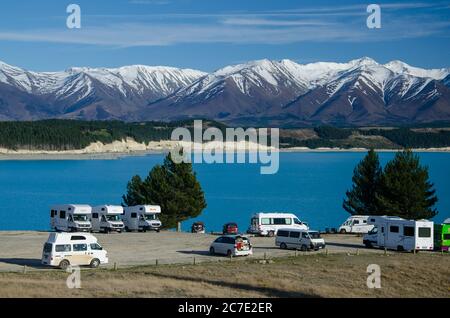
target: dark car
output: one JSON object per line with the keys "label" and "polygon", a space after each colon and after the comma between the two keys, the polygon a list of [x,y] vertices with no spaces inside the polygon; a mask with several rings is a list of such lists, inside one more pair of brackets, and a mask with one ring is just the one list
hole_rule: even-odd
{"label": "dark car", "polygon": [[193,222],[191,229],[191,233],[205,233],[205,226],[203,222],[195,222],[194,224]]}
{"label": "dark car", "polygon": [[223,234],[238,234],[238,227],[236,223],[230,222],[231,223],[226,223],[223,227]]}

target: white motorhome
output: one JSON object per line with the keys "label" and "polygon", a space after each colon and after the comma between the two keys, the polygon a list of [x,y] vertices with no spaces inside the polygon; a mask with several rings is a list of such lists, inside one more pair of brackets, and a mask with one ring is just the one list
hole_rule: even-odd
{"label": "white motorhome", "polygon": [[101,205],[92,208],[92,216],[91,220],[92,226],[92,230],[96,232],[102,232],[106,233],[113,232],[122,232],[124,228],[124,224],[121,218],[124,210],[122,206],[106,205]]}
{"label": "white motorhome", "polygon": [[317,231],[283,228],[278,230],[277,235],[275,242],[275,245],[280,247],[282,249],[299,249],[303,251],[313,250],[317,251],[317,250],[325,248],[325,242],[323,238],[321,238],[320,233]]}
{"label": "white motorhome", "polygon": [[124,207],[124,213],[122,217],[125,227],[125,231],[142,231],[153,230],[159,232],[160,228],[162,224],[158,217],[161,212],[161,207],[154,205],[140,205],[136,206]]}
{"label": "white motorhome", "polygon": [[358,215],[355,215],[351,216],[339,227],[338,232],[342,234],[351,233],[368,233],[373,227],[373,225],[367,223],[369,216]]}
{"label": "white motorhome", "polygon": [[434,230],[434,223],[427,220],[407,220],[393,216],[373,216],[369,218],[368,223],[374,225],[374,228],[368,233],[363,236],[363,243],[368,247],[372,247],[374,246],[401,251],[428,250],[433,250]]}
{"label": "white motorhome", "polygon": [[87,205],[75,204],[66,204],[64,205],[56,205],[51,207],[50,218],[51,216],[51,228],[56,231],[71,232],[77,232],[84,231],[89,232],[92,228],[90,219],[92,210],[91,206]]}
{"label": "white motorhome", "polygon": [[282,228],[297,229],[309,230],[308,225],[300,220],[295,214],[287,213],[256,213],[251,219],[251,224],[248,230],[248,233],[272,237],[276,235],[278,230]]}
{"label": "white motorhome", "polygon": [[98,243],[96,237],[91,234],[90,233],[79,233],[50,233],[49,237],[44,245],[43,250],[41,264],[58,267],[65,269],[70,266],[77,266],[88,265],[93,268],[97,267],[101,264],[107,264],[108,262],[107,251],[102,248]]}

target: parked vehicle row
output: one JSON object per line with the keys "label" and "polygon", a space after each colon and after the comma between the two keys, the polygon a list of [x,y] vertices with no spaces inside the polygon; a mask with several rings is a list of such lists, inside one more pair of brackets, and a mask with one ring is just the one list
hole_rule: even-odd
{"label": "parked vehicle row", "polygon": [[102,232],[107,233],[111,232],[134,231],[140,231],[144,232],[150,230],[159,231],[162,224],[158,217],[161,212],[160,206],[146,205],[142,205],[126,207],[110,205],[103,205],[92,207],[88,205],[72,204],[67,204],[63,205],[56,205],[51,207],[50,218],[51,229],[60,232]]}

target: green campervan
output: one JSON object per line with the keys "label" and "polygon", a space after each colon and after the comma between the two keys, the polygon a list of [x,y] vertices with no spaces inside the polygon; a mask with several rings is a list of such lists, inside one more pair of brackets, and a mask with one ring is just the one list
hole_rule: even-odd
{"label": "green campervan", "polygon": [[435,249],[449,252],[450,242],[450,224],[435,224],[434,234],[435,236],[434,243]]}

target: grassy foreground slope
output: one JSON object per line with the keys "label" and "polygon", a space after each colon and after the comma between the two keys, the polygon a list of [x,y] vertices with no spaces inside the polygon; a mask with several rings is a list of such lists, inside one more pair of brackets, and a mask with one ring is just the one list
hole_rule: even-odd
{"label": "grassy foreground slope", "polygon": [[[296,257],[276,258],[271,262],[263,264],[256,259],[224,261],[219,267],[216,263],[203,263],[195,265],[171,265],[138,267],[113,270],[82,270],[81,275],[81,289],[67,289],[65,282],[69,274],[59,270],[22,273],[0,273],[0,297],[450,297],[450,255],[423,253],[416,254],[404,253],[389,253],[388,255],[372,254],[351,255],[347,254],[318,254],[308,255],[300,254]],[[378,264],[381,269],[381,289],[369,289],[366,284],[367,276],[366,269],[369,264]]]}

